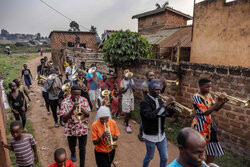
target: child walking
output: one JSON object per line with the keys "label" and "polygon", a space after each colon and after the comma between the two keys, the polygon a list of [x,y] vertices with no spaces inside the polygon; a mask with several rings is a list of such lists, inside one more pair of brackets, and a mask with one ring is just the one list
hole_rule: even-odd
{"label": "child walking", "polygon": [[[16,157],[16,166],[19,167],[33,167],[38,161],[38,157],[36,145],[36,142],[31,134],[23,134],[22,131],[23,131],[22,124],[20,121],[15,121],[10,123],[10,130],[11,134],[13,137],[10,141],[10,145],[5,144],[3,141],[1,141],[4,148],[9,149],[9,150],[14,152]],[[34,155],[33,153],[34,151]]]}
{"label": "child walking", "polygon": [[26,121],[26,112],[27,110],[26,103],[24,95],[21,91],[17,89],[17,86],[15,82],[10,82],[9,85],[9,87],[11,91],[8,93],[7,98],[11,109],[13,113],[16,120],[20,120],[20,116],[22,120],[23,129],[25,127]]}
{"label": "child walking", "polygon": [[22,79],[24,75],[24,80],[26,85],[28,88],[29,89],[30,89],[30,85],[32,85],[31,80],[33,78],[31,72],[29,68],[28,70],[27,64],[25,64],[23,65],[24,69],[23,68],[22,73],[21,77]]}
{"label": "child walking", "polygon": [[111,107],[112,117],[120,118],[118,117],[119,111],[119,96],[117,95],[119,95],[118,91],[114,91],[114,96],[111,97]]}

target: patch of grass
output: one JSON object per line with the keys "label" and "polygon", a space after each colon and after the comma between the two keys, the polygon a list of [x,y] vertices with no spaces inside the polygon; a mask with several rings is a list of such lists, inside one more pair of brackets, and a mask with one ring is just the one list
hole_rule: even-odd
{"label": "patch of grass", "polygon": [[7,91],[8,87],[8,83],[12,81],[12,80],[21,76],[20,72],[18,71],[21,67],[22,69],[23,64],[27,62],[27,61],[32,59],[36,57],[36,55],[31,55],[33,56],[27,55],[13,55],[9,56],[2,54],[0,54],[0,75],[2,79],[5,78],[3,85]]}
{"label": "patch of grass", "polygon": [[[8,46],[10,46],[11,50],[11,53],[14,54],[30,53],[38,53],[38,48],[39,50],[40,46],[17,46],[13,44],[9,45]],[[5,54],[4,49],[5,51],[5,46],[6,46],[8,45],[0,45],[0,54]],[[48,47],[43,47],[43,51],[44,53],[47,52],[51,52],[51,49]]]}
{"label": "patch of grass", "polygon": [[[250,161],[235,154],[228,151],[225,151],[225,155],[220,157],[216,157],[214,162],[221,167],[246,167],[250,166]],[[179,132],[183,127],[180,123],[176,122],[171,122],[165,121],[165,131],[167,139],[176,145],[177,145],[177,141],[176,139]],[[135,102],[135,108],[134,112],[131,113],[132,119],[139,123],[141,122],[140,109],[139,102]]]}
{"label": "patch of grass", "polygon": [[[27,133],[32,134],[35,139],[33,128],[32,128],[30,120],[27,120],[26,123],[25,128],[26,126],[27,132],[24,133]],[[11,120],[7,120],[6,131],[7,136],[10,136],[7,139],[8,144],[10,144],[10,140],[12,137],[10,134],[10,123],[13,121]],[[9,151],[11,163],[12,167],[15,167],[16,165],[16,159],[15,155],[13,151]],[[35,163],[35,167],[42,167],[40,161],[36,164]]]}

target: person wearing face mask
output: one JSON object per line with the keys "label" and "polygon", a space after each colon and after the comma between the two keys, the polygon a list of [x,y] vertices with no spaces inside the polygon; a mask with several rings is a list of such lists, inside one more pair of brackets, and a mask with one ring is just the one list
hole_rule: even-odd
{"label": "person wearing face mask", "polygon": [[212,113],[221,109],[227,100],[224,93],[221,94],[218,98],[216,102],[214,100],[211,94],[210,95],[210,90],[212,85],[211,80],[210,80],[206,78],[203,78],[199,80],[199,92],[194,95],[193,98],[193,103],[195,111],[195,116],[192,122],[191,127],[197,130],[204,138],[207,144],[206,154],[207,158],[206,162],[209,163],[213,162],[214,156],[220,156],[224,155],[224,153],[220,144],[217,138],[217,131],[216,126],[211,116]]}
{"label": "person wearing face mask", "polygon": [[206,144],[206,143],[203,137],[200,133],[193,129],[186,127],[188,128],[183,128],[179,133],[177,137],[178,146],[179,150],[179,155],[173,162],[168,165],[168,167],[206,167],[202,164],[202,160],[203,162],[205,158]]}
{"label": "person wearing face mask", "polygon": [[[109,147],[111,146],[106,143],[107,138],[109,139],[111,136],[113,141],[119,140],[117,139],[120,134],[118,127],[116,123],[113,119],[111,119],[110,109],[109,108],[105,106],[101,106],[97,112],[97,116],[98,120],[93,123],[92,126],[92,139],[93,143],[95,146],[95,155],[96,163],[98,167],[111,167],[111,165],[114,159],[115,155],[115,149]],[[109,129],[109,131],[106,130]]]}
{"label": "person wearing face mask", "polygon": [[146,153],[145,157],[143,161],[143,167],[148,167],[150,162],[154,157],[155,148],[156,146],[158,150],[160,155],[160,167],[166,167],[168,158],[167,153],[167,142],[164,130],[165,118],[165,117],[169,117],[173,115],[174,111],[169,106],[173,104],[174,100],[173,98],[169,98],[164,103],[160,97],[158,97],[162,87],[160,83],[160,80],[152,79],[148,84],[148,88],[149,92],[140,103],[140,114],[142,119],[143,127],[143,137],[145,140],[146,149]]}
{"label": "person wearing face mask", "polygon": [[[62,117],[65,124],[65,126],[64,135],[68,137],[67,138],[69,146],[71,153],[71,160],[75,163],[77,159],[76,156],[76,151],[75,149],[78,139],[79,147],[80,167],[84,167],[85,161],[86,148],[88,129],[88,122],[89,112],[91,111],[90,108],[88,101],[86,98],[80,96],[81,94],[81,87],[76,85],[71,87],[71,96],[68,97],[63,100],[61,106],[60,114]],[[79,108],[80,108],[80,112],[84,115],[84,119],[77,119],[79,118],[75,115],[79,112]]]}
{"label": "person wearing face mask", "polygon": [[67,159],[67,157],[66,152],[64,148],[58,148],[60,149],[56,149],[54,153],[54,157],[55,163],[52,164],[47,167],[75,167],[74,163],[71,160]]}

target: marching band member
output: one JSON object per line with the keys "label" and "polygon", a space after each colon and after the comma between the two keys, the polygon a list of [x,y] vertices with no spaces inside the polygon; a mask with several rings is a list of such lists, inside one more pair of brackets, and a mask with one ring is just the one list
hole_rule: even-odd
{"label": "marching band member", "polygon": [[[47,76],[48,72],[48,66],[45,65],[45,58],[46,58],[48,57],[44,57],[44,59],[40,59],[41,64],[37,67],[37,75]],[[50,113],[49,104],[49,100],[48,96],[49,96],[47,91],[44,86],[41,86],[42,94],[43,99],[44,97],[45,105],[47,110],[48,116]]]}
{"label": "marching band member", "polygon": [[52,164],[47,167],[75,167],[74,163],[71,160],[67,159],[66,150],[63,148],[58,148],[60,149],[56,149],[54,153],[54,157],[55,163]]}
{"label": "marching band member", "polygon": [[[50,76],[48,78],[45,83],[45,88],[48,93],[49,97],[48,95],[49,102],[53,116],[55,124],[54,126],[57,127],[59,127],[57,113],[57,108],[59,104],[59,97],[58,97],[61,90],[61,85],[62,87],[61,81],[57,75],[55,70],[51,70],[50,72]],[[62,121],[61,119],[60,122]]]}
{"label": "marching band member", "polygon": [[191,127],[197,130],[205,138],[207,145],[206,153],[207,157],[207,163],[209,163],[213,162],[214,156],[220,156],[224,155],[224,153],[220,144],[217,138],[217,132],[216,127],[214,122],[211,118],[211,114],[215,111],[219,111],[223,106],[226,101],[226,99],[224,95],[222,93],[219,97],[217,102],[214,101],[210,93],[209,94],[212,85],[210,80],[206,78],[203,78],[199,80],[199,92],[194,95],[193,100],[193,104],[195,109],[196,115],[194,119],[193,120]]}
{"label": "marching band member", "polygon": [[168,106],[173,103],[174,99],[172,98],[167,99],[164,103],[158,96],[160,92],[161,88],[161,83],[160,85],[159,80],[151,80],[148,84],[148,88],[149,92],[140,103],[140,112],[142,120],[143,126],[143,138],[145,139],[146,149],[147,150],[143,163],[143,167],[148,167],[151,160],[153,159],[155,150],[155,146],[157,146],[160,156],[160,167],[166,167],[168,158],[167,153],[167,143],[165,134],[164,130],[165,118],[167,116],[172,116],[174,112]]}
{"label": "marching band member", "polygon": [[69,64],[66,68],[66,72],[65,70],[66,74],[66,78],[72,81],[73,81],[72,75],[73,71],[73,64],[72,60],[69,60],[68,62]]}
{"label": "marching band member", "polygon": [[101,93],[101,89],[100,86],[103,78],[102,77],[100,73],[96,71],[96,66],[93,64],[92,63],[91,67],[88,72],[86,77],[88,84],[90,100],[91,100],[92,104],[94,107],[94,111],[96,111],[97,105],[97,100]]}
{"label": "marching band member", "polygon": [[[79,147],[80,167],[84,167],[85,161],[86,148],[88,129],[88,120],[90,109],[89,104],[86,98],[80,96],[81,92],[81,87],[79,86],[72,86],[71,89],[71,96],[68,97],[62,101],[60,115],[63,116],[63,120],[65,124],[65,126],[64,135],[68,137],[67,138],[69,146],[71,153],[71,159],[74,163],[77,160],[75,147],[76,147],[77,140],[78,138]],[[81,115],[81,117],[77,116]]]}
{"label": "marching band member", "polygon": [[132,78],[132,76],[128,76],[129,73],[133,75],[134,74],[128,71],[130,70],[127,69],[125,70],[124,71],[124,78],[121,82],[120,84],[122,96],[122,112],[126,113],[125,114],[125,117],[124,124],[126,127],[126,129],[125,129],[127,133],[131,133],[132,131],[130,125],[129,126],[130,113],[134,111],[134,96],[133,92],[135,91],[135,86],[134,82]]}
{"label": "marching band member", "polygon": [[111,165],[114,159],[115,153],[115,148],[118,146],[111,141],[117,141],[120,134],[119,130],[115,121],[110,118],[111,116],[109,108],[105,106],[101,106],[97,113],[97,116],[98,120],[93,123],[92,126],[92,139],[93,143],[95,146],[95,155],[96,163],[98,167],[111,167]]}

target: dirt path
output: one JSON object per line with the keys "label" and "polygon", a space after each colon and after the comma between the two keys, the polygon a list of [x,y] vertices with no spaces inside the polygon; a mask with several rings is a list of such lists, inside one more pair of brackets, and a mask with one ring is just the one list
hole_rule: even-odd
{"label": "dirt path", "polygon": [[[44,103],[43,99],[41,95],[41,90],[39,86],[34,82],[32,87],[33,93],[31,93],[32,102],[31,105],[31,111],[28,115],[28,119],[30,119],[34,130],[38,148],[39,158],[43,167],[46,167],[50,164],[54,162],[53,155],[55,149],[61,147],[66,148],[69,158],[70,154],[66,138],[63,134],[64,127],[54,128],[54,123],[52,115],[47,115],[46,109],[43,103]],[[115,158],[114,162],[117,167],[138,167],[142,166],[142,162],[146,151],[144,143],[139,141],[137,137],[139,126],[135,121],[131,122],[133,133],[129,134],[126,133],[123,125],[122,124],[122,120],[116,120],[121,134],[118,141],[118,147]],[[86,160],[85,167],[94,167],[96,166],[94,154],[94,147],[91,140],[91,133],[89,133],[88,137],[86,155]],[[178,151],[176,147],[172,143],[168,142],[168,154],[169,158],[168,162],[170,162],[178,155]],[[36,69],[40,62],[40,56],[27,63],[32,72],[32,76],[36,76]],[[151,161],[150,166],[155,167],[159,166],[159,154],[156,150],[154,159]],[[89,121],[89,128],[94,120],[95,113],[91,113]],[[79,159],[76,164],[77,167],[79,166]],[[46,54],[47,57],[50,57],[50,54]]]}

